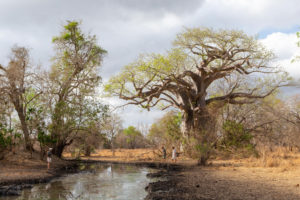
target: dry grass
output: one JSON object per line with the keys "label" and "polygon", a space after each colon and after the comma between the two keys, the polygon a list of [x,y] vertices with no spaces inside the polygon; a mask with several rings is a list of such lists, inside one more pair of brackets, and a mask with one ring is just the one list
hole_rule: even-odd
{"label": "dry grass", "polygon": [[[167,154],[167,158],[165,161],[162,157],[162,152],[158,149],[152,149],[148,148],[150,149],[116,149],[113,156],[113,152],[109,149],[106,149],[96,150],[96,152],[92,153],[90,157],[81,156],[81,159],[89,159],[96,160],[109,161],[130,162],[138,162],[142,161],[155,162],[162,162],[162,161],[166,162],[170,162],[171,160],[171,155]],[[188,158],[181,155],[177,158],[178,163],[179,162],[196,162],[193,160]],[[62,155],[66,158],[72,158],[71,153],[65,153]]]}
{"label": "dry grass", "polygon": [[289,151],[288,149],[284,148],[280,147],[282,148],[276,148],[276,149],[272,151],[266,150],[263,149],[261,152],[261,156],[258,158],[249,158],[247,163],[251,166],[258,167],[275,167],[288,169],[292,169],[296,167],[296,166],[300,166],[300,152],[296,151]]}
{"label": "dry grass", "polygon": [[[277,148],[270,151],[264,149],[260,149],[260,156],[258,157],[252,156],[247,158],[243,158],[243,156],[233,154],[229,157],[222,155],[217,156],[213,158],[208,162],[213,165],[218,166],[222,166],[229,167],[227,166],[239,167],[241,166],[251,168],[255,167],[262,168],[277,168],[280,170],[292,170],[300,166],[300,152],[296,151],[290,151],[284,148]],[[169,153],[166,160],[162,160],[162,152],[158,149],[116,149],[115,154],[109,149],[100,149],[102,150],[97,150],[88,157],[81,156],[81,159],[87,159],[107,161],[132,162],[148,161],[151,162],[157,161],[160,162],[171,162],[171,156]],[[196,163],[196,160],[191,159],[181,155],[177,158],[177,162],[186,163]],[[64,158],[72,158],[71,153],[64,153]]]}
{"label": "dry grass", "polygon": [[211,162],[216,166],[230,166],[235,167],[258,168],[272,168],[277,169],[280,171],[285,171],[294,170],[300,167],[300,153],[297,149],[297,151],[289,151],[289,150],[285,148],[280,147],[278,148],[274,148],[273,151],[267,150],[269,149],[263,148],[259,149],[259,157],[254,156],[254,155],[247,158],[244,158],[241,156],[234,155],[225,157],[222,155],[216,156],[216,158]]}
{"label": "dry grass", "polygon": [[155,151],[157,150],[147,149],[116,149],[114,153],[114,156],[112,151],[108,149],[105,149],[101,150],[97,150],[95,153],[91,154],[91,157],[100,157],[104,159],[120,160],[129,161],[149,161],[158,159],[159,152]]}

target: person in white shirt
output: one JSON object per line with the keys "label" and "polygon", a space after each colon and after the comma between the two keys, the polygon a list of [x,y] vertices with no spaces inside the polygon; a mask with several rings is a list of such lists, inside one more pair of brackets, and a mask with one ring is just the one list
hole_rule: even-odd
{"label": "person in white shirt", "polygon": [[176,162],[176,150],[174,146],[172,148],[172,161],[175,162]]}
{"label": "person in white shirt", "polygon": [[47,153],[47,165],[48,163],[47,167],[48,171],[50,168],[50,164],[52,161],[52,148],[49,148],[48,152]]}

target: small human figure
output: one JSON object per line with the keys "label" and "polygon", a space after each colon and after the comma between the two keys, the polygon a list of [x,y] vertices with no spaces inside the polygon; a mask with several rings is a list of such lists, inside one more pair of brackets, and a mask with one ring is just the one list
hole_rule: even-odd
{"label": "small human figure", "polygon": [[48,152],[47,150],[47,160],[48,166],[47,164],[48,168],[47,166],[48,171],[50,168],[50,164],[52,161],[52,148],[49,148]]}
{"label": "small human figure", "polygon": [[162,147],[163,155],[163,159],[166,159],[166,150],[164,146]]}
{"label": "small human figure", "polygon": [[176,150],[174,146],[172,148],[172,161],[175,162],[176,162]]}
{"label": "small human figure", "polygon": [[180,152],[181,152],[185,151],[184,150],[182,142],[180,145],[180,150],[179,148]]}

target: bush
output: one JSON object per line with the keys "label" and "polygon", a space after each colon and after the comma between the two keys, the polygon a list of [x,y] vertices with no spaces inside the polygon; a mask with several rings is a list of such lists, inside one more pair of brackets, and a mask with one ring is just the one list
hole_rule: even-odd
{"label": "bush", "polygon": [[8,134],[10,133],[14,130],[7,129],[3,124],[0,124],[0,152],[4,151],[6,149],[10,146],[12,145],[12,136]]}
{"label": "bush", "polygon": [[254,148],[255,147],[251,144],[251,140],[253,137],[250,132],[245,129],[243,125],[243,124],[235,122],[236,121],[226,120],[223,125],[224,135],[224,137],[222,141],[221,140],[221,144],[227,148],[229,147],[240,148],[244,148],[249,150],[253,150]]}

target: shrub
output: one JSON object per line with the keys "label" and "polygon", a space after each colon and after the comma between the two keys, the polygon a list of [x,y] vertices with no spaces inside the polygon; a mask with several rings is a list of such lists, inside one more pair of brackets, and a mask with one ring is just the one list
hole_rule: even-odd
{"label": "shrub", "polygon": [[250,150],[253,150],[254,148],[255,147],[251,144],[251,140],[253,137],[250,132],[246,130],[242,124],[235,121],[230,120],[226,120],[223,125],[224,135],[224,137],[221,143],[226,147],[243,148]]}
{"label": "shrub", "polygon": [[6,149],[10,146],[12,145],[12,136],[8,134],[11,133],[12,133],[13,130],[7,128],[2,124],[0,122],[0,152],[4,151]]}

